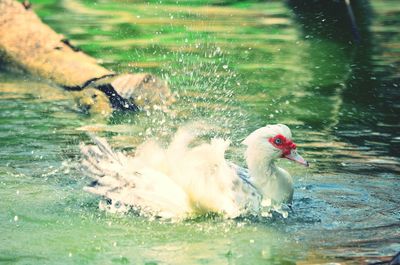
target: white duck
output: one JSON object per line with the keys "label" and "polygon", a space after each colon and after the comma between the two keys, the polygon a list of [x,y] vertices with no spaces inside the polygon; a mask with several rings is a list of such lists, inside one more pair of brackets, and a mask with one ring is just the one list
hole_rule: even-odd
{"label": "white duck", "polygon": [[179,129],[171,143],[167,148],[163,148],[154,141],[148,141],[137,148],[135,156],[130,156],[118,151],[113,151],[104,138],[92,137],[96,145],[81,145],[81,150],[84,157],[82,163],[94,181],[90,187],[86,187],[87,191],[106,197],[107,203],[101,202],[100,206],[119,211],[125,211],[133,208],[142,214],[174,219],[183,219],[211,212],[219,213],[228,218],[232,218],[249,214],[257,214],[282,204],[290,204],[293,196],[293,186],[292,179],[288,172],[276,166],[274,162],[277,158],[286,158],[307,166],[309,164],[296,152],[296,146],[292,141],[291,131],[286,125],[279,124],[265,126],[251,133],[243,142],[247,147],[245,154],[248,170],[225,160],[225,152],[229,145],[229,141],[215,138],[209,143],[200,144],[192,148],[187,146],[199,135],[190,129]]}

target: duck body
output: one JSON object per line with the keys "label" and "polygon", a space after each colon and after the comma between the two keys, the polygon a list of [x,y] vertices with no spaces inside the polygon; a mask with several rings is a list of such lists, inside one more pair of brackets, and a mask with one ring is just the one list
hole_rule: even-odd
{"label": "duck body", "polygon": [[[243,168],[225,159],[225,153],[230,143],[227,139],[213,138],[210,143],[205,143],[192,147],[188,147],[199,134],[189,128],[179,129],[168,148],[164,148],[154,141],[147,141],[138,147],[134,156],[130,156],[118,151],[113,151],[104,138],[92,137],[95,145],[81,145],[81,150],[84,158],[82,164],[90,177],[94,179],[93,185],[86,187],[87,191],[103,196],[110,204],[100,204],[109,210],[120,211],[134,209],[145,215],[174,219],[184,219],[212,212],[220,214],[227,218],[233,218],[245,215],[257,215],[264,209],[274,207],[281,204],[290,204],[293,196],[293,186],[291,176],[284,170],[275,165],[274,160],[285,155],[292,155],[295,145],[289,150],[281,150],[271,142],[275,136],[279,135],[291,142],[290,130],[284,125],[270,125],[259,129],[248,136],[243,142],[247,147],[245,154],[248,169]],[[305,164],[304,160],[297,158],[298,162]]]}

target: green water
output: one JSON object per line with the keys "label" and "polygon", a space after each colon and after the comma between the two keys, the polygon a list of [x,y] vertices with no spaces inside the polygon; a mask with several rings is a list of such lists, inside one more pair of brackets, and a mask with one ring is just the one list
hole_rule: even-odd
{"label": "green water", "polygon": [[[301,25],[287,6],[279,1],[266,2],[180,1],[55,1],[33,1],[34,7],[44,21],[110,69],[120,72],[152,72],[167,79],[177,100],[168,113],[157,112],[132,114],[118,114],[106,120],[83,115],[75,105],[71,95],[44,82],[22,74],[0,73],[0,224],[0,263],[13,264],[299,264],[338,262],[356,264],[400,251],[400,170],[399,161],[400,137],[399,133],[400,39],[400,5],[394,0],[372,1],[371,6],[373,16],[367,18],[368,25],[359,29],[368,33],[359,46],[311,34]],[[78,168],[80,141],[89,141],[84,130],[89,128],[108,138],[115,147],[131,149],[148,137],[168,139],[179,126],[193,120],[204,120],[214,127],[214,135],[229,137],[234,144],[228,158],[243,164],[241,140],[254,129],[269,123],[285,123],[291,127],[300,152],[312,165],[307,169],[282,160],[279,164],[291,172],[295,181],[294,212],[286,219],[278,218],[255,221],[205,218],[174,224],[146,220],[136,216],[106,214],[98,209],[98,198],[81,190],[89,181]]]}

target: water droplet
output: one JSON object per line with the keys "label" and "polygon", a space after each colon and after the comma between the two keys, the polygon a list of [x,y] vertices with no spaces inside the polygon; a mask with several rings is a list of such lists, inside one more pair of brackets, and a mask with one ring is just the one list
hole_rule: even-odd
{"label": "water droplet", "polygon": [[262,199],[261,206],[263,207],[267,207],[271,206],[272,202],[271,199],[267,198],[263,200]]}
{"label": "water droplet", "polygon": [[282,211],[281,213],[283,218],[287,218],[288,216],[288,212],[286,211]]}

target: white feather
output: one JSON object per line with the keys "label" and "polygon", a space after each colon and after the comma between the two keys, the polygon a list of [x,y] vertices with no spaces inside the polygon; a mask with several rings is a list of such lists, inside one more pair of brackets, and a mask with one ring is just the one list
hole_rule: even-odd
{"label": "white feather", "polygon": [[[168,148],[162,148],[156,141],[148,141],[138,147],[134,156],[127,155],[117,151],[113,151],[105,139],[91,136],[95,145],[80,145],[83,158],[82,164],[87,170],[88,175],[94,179],[94,185],[86,188],[87,191],[103,196],[111,201],[111,205],[105,207],[114,208],[119,207],[124,211],[132,207],[147,215],[153,215],[165,218],[181,219],[209,212],[219,213],[226,217],[231,218],[250,213],[256,213],[270,201],[278,205],[283,202],[290,202],[293,192],[291,177],[287,172],[275,166],[272,161],[276,158],[276,151],[266,139],[280,133],[290,139],[291,135],[289,128],[284,125],[274,125],[261,128],[250,134],[243,142],[247,147],[245,155],[249,171],[232,164],[225,159],[225,153],[230,144],[227,140],[215,138],[209,143],[203,143],[193,147],[188,147],[198,135],[202,134],[201,130],[193,130],[193,128],[179,129]],[[251,177],[245,175],[248,171]]]}

